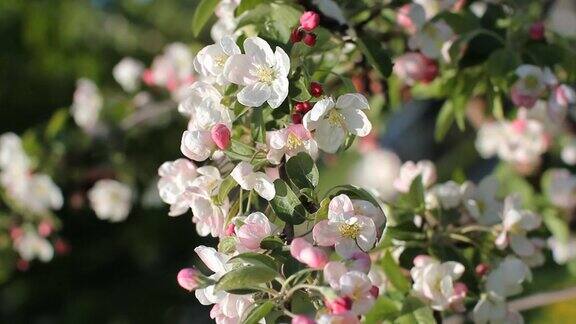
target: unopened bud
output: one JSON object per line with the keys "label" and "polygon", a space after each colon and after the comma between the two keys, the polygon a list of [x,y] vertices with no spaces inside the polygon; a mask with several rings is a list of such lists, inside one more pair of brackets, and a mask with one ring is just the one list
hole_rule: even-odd
{"label": "unopened bud", "polygon": [[307,31],[311,31],[315,29],[319,24],[320,18],[319,14],[313,11],[305,11],[300,18],[300,24],[303,29]]}
{"label": "unopened bud", "polygon": [[307,46],[312,47],[316,44],[317,37],[315,34],[311,33],[308,33],[303,37],[303,41]]}
{"label": "unopened bud", "polygon": [[231,136],[230,131],[226,125],[222,124],[218,124],[214,126],[213,126],[211,130],[211,137],[214,142],[219,149],[224,150],[228,148],[230,144],[230,138]]}
{"label": "unopened bud", "polygon": [[320,97],[323,93],[323,88],[320,83],[315,82],[311,82],[310,85],[310,94],[315,97]]}

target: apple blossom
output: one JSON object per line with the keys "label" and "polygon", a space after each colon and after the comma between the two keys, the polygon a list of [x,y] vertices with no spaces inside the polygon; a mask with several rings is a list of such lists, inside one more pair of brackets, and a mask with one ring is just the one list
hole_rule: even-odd
{"label": "apple blossom", "polygon": [[258,37],[249,37],[244,42],[244,49],[246,54],[235,54],[229,57],[224,67],[224,74],[229,81],[243,87],[237,95],[237,101],[246,106],[253,107],[258,107],[267,102],[273,109],[279,107],[288,94],[288,75],[290,68],[290,59],[283,49],[277,46],[274,53],[268,43],[264,40]]}
{"label": "apple blossom", "polygon": [[570,210],[576,208],[576,176],[572,175],[567,169],[551,169],[548,171],[549,177],[549,182],[545,192],[550,202],[558,207]]}
{"label": "apple blossom", "polygon": [[571,237],[566,240],[561,240],[557,238],[552,236],[547,241],[549,247],[552,252],[552,255],[555,262],[562,265],[576,258],[576,238]]}
{"label": "apple blossom", "polygon": [[48,175],[36,173],[29,177],[27,184],[28,189],[27,192],[27,199],[23,202],[26,207],[35,212],[42,213],[50,209],[57,210],[62,207],[64,199],[60,189]]}
{"label": "apple blossom", "polygon": [[563,162],[569,165],[576,165],[576,138],[569,138],[566,142],[562,148],[561,154],[561,158]]}
{"label": "apple blossom", "polygon": [[129,57],[125,57],[114,67],[113,71],[113,75],[115,79],[121,86],[125,91],[130,92],[137,90],[140,85],[140,80],[145,68],[143,63],[133,58]]}
{"label": "apple blossom", "polygon": [[108,220],[111,222],[119,222],[125,220],[131,209],[133,194],[131,189],[127,185],[115,180],[107,179],[99,180],[88,192],[88,197],[91,206],[99,219]]}
{"label": "apple blossom", "polygon": [[361,323],[357,316],[351,313],[346,313],[342,314],[324,314],[319,317],[317,321],[317,324],[357,324]]}
{"label": "apple blossom", "polygon": [[338,254],[344,257],[350,257],[354,252],[361,251],[369,251],[374,245],[376,238],[376,230],[374,222],[371,218],[358,214],[354,209],[352,202],[348,196],[342,194],[333,198],[329,203],[328,220],[323,220],[319,222],[314,226],[313,233],[314,240],[321,246],[334,246]]}
{"label": "apple blossom", "polygon": [[216,44],[208,45],[199,51],[194,60],[194,68],[200,75],[206,78],[213,78],[219,85],[226,85],[229,81],[225,78],[224,71],[224,67],[226,62],[230,56],[241,53],[240,49],[236,44],[233,38],[229,36],[223,36]]}
{"label": "apple blossom", "polygon": [[493,225],[499,223],[502,219],[498,216],[503,207],[502,203],[497,198],[497,192],[499,187],[499,183],[495,176],[489,176],[482,179],[477,186],[470,182],[463,183],[463,204],[470,215],[481,225]]}
{"label": "apple blossom", "polygon": [[486,281],[486,290],[491,297],[501,299],[518,294],[522,291],[522,283],[525,281],[532,281],[532,274],[528,266],[521,260],[513,256],[508,256],[502,260],[487,276]]}
{"label": "apple blossom", "polygon": [[276,191],[273,183],[265,173],[261,172],[254,172],[253,167],[249,162],[241,161],[232,171],[230,175],[240,185],[243,190],[253,190],[257,192],[261,197],[267,200],[272,200],[276,194]]}
{"label": "apple blossom", "polygon": [[192,220],[196,225],[196,230],[200,236],[212,235],[214,237],[220,237],[225,235],[225,221],[229,208],[229,201],[227,197],[220,205],[215,204],[212,197],[219,189],[222,179],[219,170],[213,166],[204,166],[197,169],[199,175],[186,190],[182,202],[188,205],[192,211],[193,215]]}
{"label": "apple blossom", "polygon": [[260,243],[264,238],[273,234],[276,230],[276,226],[270,222],[266,216],[260,212],[256,212],[251,214],[242,220],[243,224],[236,228],[236,235],[240,244],[239,248],[247,250],[260,250]]}
{"label": "apple blossom", "polygon": [[368,151],[360,156],[359,160],[350,172],[349,179],[350,183],[370,190],[376,196],[385,201],[390,201],[396,196],[397,192],[393,184],[400,171],[401,161],[394,152],[384,149],[379,148]]}
{"label": "apple blossom", "polygon": [[483,295],[473,310],[473,315],[474,323],[481,324],[499,323],[520,324],[524,323],[520,315],[509,310],[505,301],[485,295]]}
{"label": "apple blossom", "polygon": [[458,262],[450,261],[442,263],[434,258],[424,255],[420,255],[414,259],[414,267],[409,271],[414,282],[413,287],[414,292],[422,298],[428,301],[433,309],[441,311],[462,308],[461,304],[466,295],[467,288],[456,281],[464,274],[464,266]]}
{"label": "apple blossom", "polygon": [[442,20],[438,20],[433,22],[429,22],[423,26],[419,32],[411,36],[409,40],[409,47],[413,50],[419,50],[427,57],[433,59],[439,59],[442,55],[442,49],[454,35],[454,33],[448,24]]}
{"label": "apple blossom", "polygon": [[186,189],[192,185],[193,181],[198,175],[195,164],[187,159],[182,158],[172,161],[164,162],[158,170],[158,175],[161,177],[157,184],[160,197],[165,203],[170,204],[170,216],[175,216],[183,214],[188,210],[189,206],[186,202],[184,202]]}
{"label": "apple blossom", "polygon": [[10,173],[10,170],[15,170],[20,171],[29,169],[31,165],[31,162],[28,156],[24,150],[20,137],[14,133],[11,132],[0,135],[0,169]]}
{"label": "apple blossom", "polygon": [[88,132],[92,132],[94,129],[98,121],[100,112],[103,106],[103,100],[99,90],[95,83],[88,79],[82,78],[77,81],[74,96],[73,103],[71,107],[71,113],[77,125]]}
{"label": "apple blossom", "polygon": [[315,324],[316,322],[311,318],[307,316],[303,315],[297,315],[293,317],[291,321],[291,324]]}
{"label": "apple blossom", "polygon": [[424,55],[418,52],[408,52],[395,59],[395,63],[393,69],[394,73],[401,79],[410,85],[412,85],[417,82],[429,83],[435,79],[438,74],[438,66],[436,62],[428,58]]}
{"label": "apple blossom", "polygon": [[314,136],[318,144],[319,148],[328,153],[335,153],[344,142],[348,133],[362,137],[366,136],[370,133],[372,126],[363,110],[369,109],[368,101],[363,95],[356,93],[351,93],[340,96],[335,102],[331,97],[319,100],[309,112],[304,116],[303,123],[305,128],[314,132]]}
{"label": "apple blossom", "polygon": [[211,29],[210,34],[213,40],[217,42],[222,38],[234,33],[237,26],[237,20],[235,17],[234,11],[240,3],[240,0],[223,0],[218,2],[215,12],[215,14],[218,19]]}
{"label": "apple blossom", "polygon": [[37,232],[31,229],[25,229],[22,233],[14,242],[14,249],[19,253],[20,257],[26,261],[31,261],[34,259],[38,259],[43,262],[47,262],[51,260],[54,254],[54,250],[52,246],[49,241],[37,234]]}
{"label": "apple blossom", "polygon": [[397,23],[402,27],[408,32],[412,34],[416,33],[424,24],[426,20],[426,14],[424,8],[420,5],[416,3],[411,3],[403,5],[398,11],[397,16]]}
{"label": "apple blossom", "polygon": [[522,65],[516,69],[516,74],[519,79],[512,87],[511,92],[512,101],[517,106],[529,108],[533,107],[537,100],[543,93],[546,89],[547,85],[553,77],[548,69],[544,70],[534,65]]}
{"label": "apple blossom", "polygon": [[515,195],[511,195],[506,198],[504,204],[504,209],[502,213],[502,230],[496,239],[495,243],[498,248],[503,249],[510,245],[513,251],[520,256],[527,256],[532,255],[536,250],[526,236],[527,232],[531,231],[539,227],[541,223],[541,219],[539,215],[527,210],[521,209],[521,204],[519,196]]}
{"label": "apple blossom", "polygon": [[433,184],[436,180],[436,168],[432,161],[427,160],[423,160],[416,163],[412,161],[408,161],[404,163],[400,169],[399,175],[394,181],[394,186],[396,190],[400,192],[405,193],[409,192],[411,186],[413,181],[419,176],[421,176],[422,182],[424,187],[428,187]]}
{"label": "apple blossom", "polygon": [[328,261],[328,257],[322,249],[314,247],[303,238],[296,238],[291,241],[290,247],[290,252],[293,257],[299,261],[314,269],[323,269]]}
{"label": "apple blossom", "polygon": [[285,155],[287,160],[301,152],[306,152],[315,160],[318,154],[318,149],[316,141],[313,138],[311,133],[301,124],[292,124],[283,129],[267,132],[266,137],[269,149],[267,156],[268,161],[274,164],[279,164]]}

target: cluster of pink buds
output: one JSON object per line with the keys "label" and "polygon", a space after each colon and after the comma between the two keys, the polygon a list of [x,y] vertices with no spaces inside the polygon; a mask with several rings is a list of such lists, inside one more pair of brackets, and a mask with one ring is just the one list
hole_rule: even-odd
{"label": "cluster of pink buds", "polygon": [[313,47],[316,43],[317,36],[312,31],[319,25],[320,17],[317,12],[309,11],[304,12],[300,18],[300,25],[293,30],[291,34],[290,40],[293,44],[301,41],[309,47]]}
{"label": "cluster of pink buds", "polygon": [[[301,124],[303,117],[306,113],[312,109],[312,105],[308,100],[303,102],[296,102],[294,105],[294,112],[291,116],[293,124]],[[311,82],[309,87],[309,91],[312,96],[317,98],[323,95],[323,88],[321,84],[317,82]]]}

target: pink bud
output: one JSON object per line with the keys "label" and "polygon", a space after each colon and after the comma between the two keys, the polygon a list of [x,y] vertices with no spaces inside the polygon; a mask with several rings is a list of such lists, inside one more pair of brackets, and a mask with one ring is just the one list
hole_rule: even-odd
{"label": "pink bud", "polygon": [[180,286],[185,289],[189,291],[192,291],[199,287],[198,277],[199,271],[193,268],[185,268],[181,270],[180,270],[177,275],[177,280]]}
{"label": "pink bud", "polygon": [[375,286],[372,286],[370,290],[371,295],[375,298],[377,298],[379,295],[379,289],[380,291],[379,287]]}
{"label": "pink bud", "polygon": [[316,82],[311,82],[310,85],[310,91],[311,95],[315,97],[319,97],[323,94],[323,90],[322,85]]}
{"label": "pink bud", "polygon": [[352,300],[350,297],[344,296],[346,297],[337,297],[336,299],[329,301],[325,301],[325,304],[331,314],[338,315],[347,313],[351,308],[352,306]]}
{"label": "pink bud", "polygon": [[146,69],[142,75],[142,78],[145,84],[149,86],[153,86],[155,83],[153,73],[150,69]]}
{"label": "pink bud", "polygon": [[307,316],[303,315],[297,315],[292,318],[291,324],[312,324],[316,323],[314,320]]}
{"label": "pink bud", "polygon": [[47,221],[42,221],[38,226],[38,232],[41,236],[46,237],[47,237],[51,234],[53,229],[51,224]]}
{"label": "pink bud", "polygon": [[352,262],[350,266],[351,269],[365,273],[369,273],[371,265],[371,261],[370,257],[367,253],[359,251],[353,253],[351,258],[350,258]]}
{"label": "pink bud", "polygon": [[316,44],[317,37],[315,34],[311,33],[308,33],[303,37],[303,41],[307,46],[312,47]]}
{"label": "pink bud", "polygon": [[411,4],[406,4],[401,7],[400,8],[397,15],[397,23],[407,31],[410,33],[414,33],[418,30],[416,24],[411,16],[412,11],[413,9],[413,5]]}
{"label": "pink bud", "polygon": [[218,124],[214,126],[213,126],[211,130],[211,137],[214,142],[219,149],[224,150],[228,148],[230,144],[230,136],[231,138],[230,130],[223,124]]}
{"label": "pink bud", "polygon": [[299,256],[299,260],[307,265],[311,268],[318,269],[322,269],[328,263],[328,258],[324,251],[318,248],[313,247],[309,247],[301,251]]}
{"label": "pink bud", "polygon": [[305,11],[300,18],[300,24],[303,29],[307,31],[311,31],[315,29],[319,24],[320,18],[319,14],[313,11]]}
{"label": "pink bud", "polygon": [[225,232],[226,235],[229,236],[233,236],[235,233],[235,225],[233,224],[229,224],[226,229]]}
{"label": "pink bud", "polygon": [[483,263],[481,263],[476,266],[475,271],[476,274],[481,277],[483,276],[488,272],[490,268],[487,264]]}
{"label": "pink bud", "polygon": [[544,37],[545,27],[543,22],[539,21],[534,23],[530,26],[529,33],[531,39],[534,40],[539,41],[543,39],[544,39]]}
{"label": "pink bud", "polygon": [[520,118],[518,118],[513,121],[512,120],[511,126],[513,130],[517,133],[521,134],[522,133],[526,130],[527,124],[527,123],[526,119]]}
{"label": "pink bud", "polygon": [[454,294],[463,297],[467,295],[468,289],[466,285],[464,283],[460,282],[456,282],[454,285]]}

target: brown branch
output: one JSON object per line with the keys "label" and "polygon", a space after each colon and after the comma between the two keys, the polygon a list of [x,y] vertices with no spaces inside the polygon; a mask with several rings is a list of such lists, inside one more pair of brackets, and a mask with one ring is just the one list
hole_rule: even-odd
{"label": "brown branch", "polygon": [[509,308],[519,312],[548,305],[565,301],[573,299],[576,299],[576,286],[567,288],[561,290],[548,292],[540,293],[516,299],[508,303]]}

